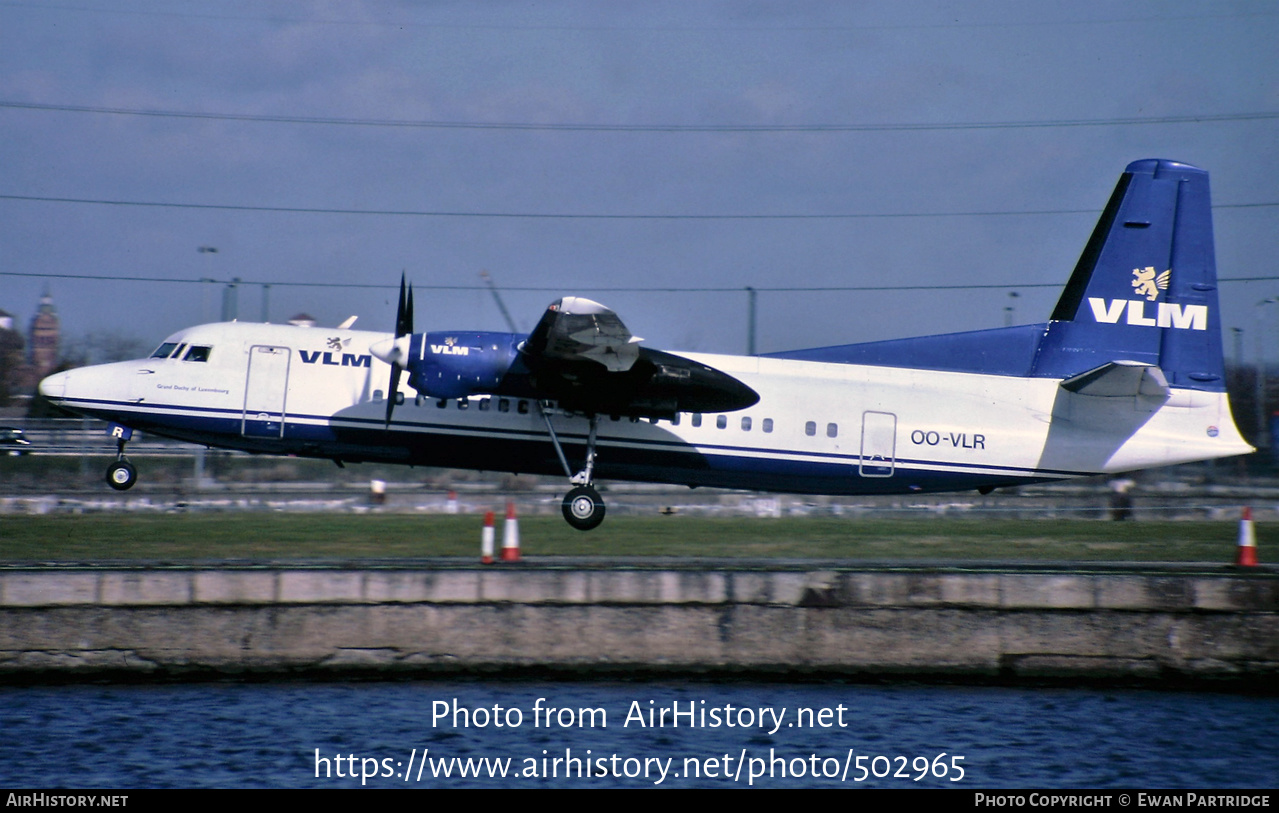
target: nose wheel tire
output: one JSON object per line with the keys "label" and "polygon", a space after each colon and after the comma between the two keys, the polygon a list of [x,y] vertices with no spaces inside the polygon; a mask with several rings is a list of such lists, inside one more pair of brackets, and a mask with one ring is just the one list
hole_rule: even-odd
{"label": "nose wheel tire", "polygon": [[137,482],[137,472],[131,464],[125,461],[117,461],[109,466],[106,476],[107,483],[115,490],[122,491],[130,489]]}
{"label": "nose wheel tire", "polygon": [[574,528],[581,531],[587,531],[593,529],[603,522],[605,515],[605,505],[599,494],[592,486],[578,486],[568,491],[563,500],[562,505],[563,514],[567,522]]}

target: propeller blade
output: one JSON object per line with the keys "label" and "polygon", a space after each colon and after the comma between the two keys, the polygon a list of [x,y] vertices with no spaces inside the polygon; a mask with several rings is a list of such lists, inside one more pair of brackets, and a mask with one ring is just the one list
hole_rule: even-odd
{"label": "propeller blade", "polygon": [[410,285],[407,292],[407,301],[405,318],[404,323],[404,335],[413,334],[413,292]]}
{"label": "propeller blade", "polygon": [[[413,313],[412,290],[407,284],[405,275],[402,273],[397,309],[395,331],[395,340],[411,334],[413,330]],[[399,382],[403,367],[396,361],[392,361],[390,379],[386,395],[387,403],[384,428],[389,428],[399,391]]]}
{"label": "propeller blade", "polygon": [[389,429],[389,425],[391,420],[398,393],[400,376],[402,369],[399,363],[391,363],[391,375],[387,395],[387,402],[384,428]]}
{"label": "propeller blade", "polygon": [[406,280],[404,275],[402,274],[396,318],[395,331],[395,337],[398,338],[412,331],[407,323],[406,315],[406,311],[409,307],[406,302]]}

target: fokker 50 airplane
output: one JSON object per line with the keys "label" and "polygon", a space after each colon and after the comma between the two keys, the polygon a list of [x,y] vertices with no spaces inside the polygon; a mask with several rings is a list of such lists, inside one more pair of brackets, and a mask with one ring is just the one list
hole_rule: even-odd
{"label": "fokker 50 airplane", "polygon": [[250,452],[501,471],[566,475],[572,486],[563,500],[563,515],[575,529],[594,529],[606,513],[594,477],[831,495],[980,490],[1237,455],[1253,451],[1237,431],[1227,402],[1207,172],[1184,163],[1141,159],[1124,171],[1048,323],[752,356],[667,353],[641,346],[614,312],[590,300],[568,296],[551,304],[531,334],[464,331],[413,332],[412,292],[401,288],[395,333],[226,322],[189,328],[169,336],[149,359],[75,369],[45,378],[40,391],[59,406],[111,422],[120,453],[106,475],[112,487],[127,490],[137,478],[123,451],[132,430]]}

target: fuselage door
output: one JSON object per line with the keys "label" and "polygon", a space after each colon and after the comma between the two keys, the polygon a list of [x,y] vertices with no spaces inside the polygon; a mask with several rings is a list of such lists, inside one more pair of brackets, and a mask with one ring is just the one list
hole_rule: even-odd
{"label": "fuselage door", "polygon": [[286,399],[290,358],[290,349],[278,346],[256,345],[250,348],[242,423],[242,434],[246,436],[279,438],[283,436],[286,411]]}
{"label": "fuselage door", "polygon": [[892,413],[873,411],[864,411],[863,417],[860,458],[858,470],[862,477],[890,477],[894,474],[895,456],[896,416]]}

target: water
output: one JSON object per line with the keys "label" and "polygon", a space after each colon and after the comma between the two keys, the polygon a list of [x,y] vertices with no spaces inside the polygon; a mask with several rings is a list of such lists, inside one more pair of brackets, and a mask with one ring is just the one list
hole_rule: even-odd
{"label": "water", "polygon": [[[1272,787],[1279,778],[1279,698],[1207,693],[1119,690],[771,683],[422,681],[387,683],[228,683],[35,687],[0,687],[0,786],[41,788],[220,787],[520,787],[792,786],[1123,788]],[[648,711],[667,708],[666,724],[649,727]],[[672,726],[671,706],[695,716],[681,715]],[[461,769],[478,769],[480,776],[458,776]]]}

